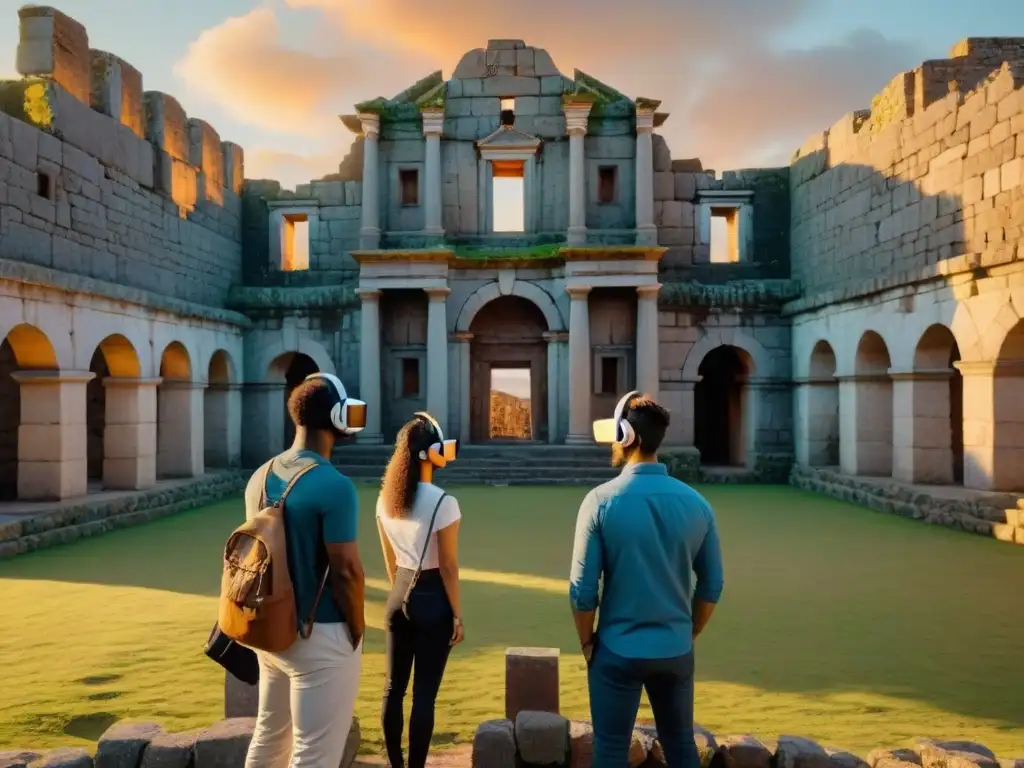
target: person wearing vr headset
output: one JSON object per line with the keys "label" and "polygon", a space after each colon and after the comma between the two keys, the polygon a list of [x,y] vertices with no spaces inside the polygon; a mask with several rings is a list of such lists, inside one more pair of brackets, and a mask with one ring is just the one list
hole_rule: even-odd
{"label": "person wearing vr headset", "polygon": [[414,666],[412,703],[409,724],[408,768],[424,768],[433,732],[435,703],[451,648],[463,641],[458,566],[458,534],[461,515],[457,500],[432,483],[434,471],[457,459],[458,440],[446,440],[439,424],[431,415],[420,412],[397,435],[395,449],[384,474],[376,508],[377,523],[387,574],[392,587],[386,606],[386,658],[387,672],[382,709],[382,727],[390,768],[404,767],[402,744],[404,723],[403,702]]}
{"label": "person wearing vr headset", "polygon": [[284,506],[288,566],[300,621],[313,614],[312,632],[281,653],[257,652],[260,667],[258,716],[245,768],[336,768],[342,759],[353,716],[360,675],[364,616],[364,574],[356,543],[358,503],[354,484],[331,464],[330,457],[338,437],[355,434],[365,426],[366,404],[348,396],[342,382],[332,374],[314,373],[291,392],[287,409],[296,429],[293,445],[254,473],[245,491],[247,518],[255,517],[265,501],[278,501],[291,480],[295,479]]}
{"label": "person wearing vr headset", "polygon": [[[669,412],[651,398],[632,391],[619,401],[613,418],[594,422],[595,441],[612,445],[612,465],[623,469],[619,477],[588,492],[580,508],[576,526],[569,590],[578,635],[587,665],[594,740],[593,768],[621,768],[626,765],[642,690],[646,689],[668,768],[698,768],[700,763],[693,735],[694,641],[707,624],[723,589],[723,566],[715,518],[707,501],[690,486],[670,476],[656,457],[669,423]],[[600,606],[600,619],[595,631],[595,617]]]}

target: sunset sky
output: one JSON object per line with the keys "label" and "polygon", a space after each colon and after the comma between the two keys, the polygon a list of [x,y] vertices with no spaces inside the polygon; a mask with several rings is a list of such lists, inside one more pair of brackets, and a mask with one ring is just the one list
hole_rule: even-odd
{"label": "sunset sky", "polygon": [[[629,94],[661,99],[672,116],[662,130],[677,158],[700,156],[706,167],[723,169],[784,163],[809,133],[829,126],[844,113],[869,106],[871,98],[892,76],[929,58],[942,58],[955,41],[965,36],[1024,35],[1024,3],[1019,0],[751,0],[519,0],[504,3],[458,0],[62,0],[55,5],[88,26],[91,47],[116,53],[143,72],[145,88],[175,94],[190,115],[208,120],[223,137],[245,147],[247,177],[277,178],[288,186],[335,171],[352,138],[336,117],[353,111],[353,103],[380,95],[391,96],[437,68],[448,78],[462,53],[495,37],[516,38],[549,50],[559,68],[570,77],[575,66]],[[13,75],[19,2],[0,0],[0,74]]]}

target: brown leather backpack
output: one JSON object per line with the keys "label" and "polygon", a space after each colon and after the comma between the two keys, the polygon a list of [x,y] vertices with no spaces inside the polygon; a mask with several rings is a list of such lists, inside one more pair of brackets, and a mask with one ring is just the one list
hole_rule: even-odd
{"label": "brown leather backpack", "polygon": [[302,626],[298,626],[296,601],[288,565],[284,511],[286,498],[299,479],[318,464],[314,463],[301,469],[293,476],[277,502],[268,505],[266,495],[266,482],[273,465],[271,460],[264,474],[259,514],[234,530],[228,539],[225,548],[218,623],[223,635],[245,646],[269,652],[282,652],[291,646],[300,634],[305,640],[311,633],[317,607],[327,582],[329,567],[325,573],[309,616]]}

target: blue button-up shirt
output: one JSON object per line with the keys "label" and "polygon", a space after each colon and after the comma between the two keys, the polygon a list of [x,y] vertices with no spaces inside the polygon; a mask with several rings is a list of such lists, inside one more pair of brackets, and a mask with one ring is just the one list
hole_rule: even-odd
{"label": "blue button-up shirt", "polygon": [[[628,465],[617,478],[592,490],[582,502],[577,520],[570,583],[570,601],[576,611],[596,610],[600,603],[599,632],[601,645],[619,656],[630,658],[672,658],[692,651],[692,599],[715,603],[719,600],[724,584],[722,559],[715,518],[707,501],[691,487],[668,475],[665,465],[658,463]],[[599,582],[603,579],[603,590],[599,597]]]}

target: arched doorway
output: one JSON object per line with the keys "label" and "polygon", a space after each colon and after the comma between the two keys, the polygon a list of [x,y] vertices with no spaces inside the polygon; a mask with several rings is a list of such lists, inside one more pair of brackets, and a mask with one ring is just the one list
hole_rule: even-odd
{"label": "arched doorway", "polygon": [[806,398],[799,417],[803,423],[807,454],[806,463],[810,466],[839,466],[840,427],[839,420],[839,382],[835,379],[837,367],[835,354],[830,344],[824,340],[818,340],[811,353],[806,390]]}
{"label": "arched doorway", "polygon": [[952,332],[945,325],[937,324],[929,327],[921,337],[915,351],[909,403],[901,402],[894,412],[894,419],[910,419],[910,424],[901,424],[899,439],[910,441],[904,450],[897,449],[895,472],[901,478],[915,483],[948,484],[963,484],[963,378],[954,365],[960,360],[960,352]]}
{"label": "arched doorway", "polygon": [[694,391],[695,445],[700,453],[702,465],[741,467],[746,465],[748,455],[749,411],[747,382],[754,372],[752,360],[747,352],[737,347],[724,345],[714,349],[705,356],[698,369],[699,380]]}
{"label": "arched doorway", "polygon": [[104,444],[104,436],[106,425],[106,388],[104,382],[111,374],[101,348],[97,347],[91,359],[89,370],[95,376],[86,384],[87,460],[88,476],[90,483],[102,481],[105,449]]}
{"label": "arched doorway", "polygon": [[281,449],[287,448],[294,441],[295,429],[287,409],[287,403],[292,391],[310,375],[320,371],[316,363],[311,357],[302,353],[288,353],[275,361],[273,365],[284,372],[285,385],[284,398],[284,444]]}
{"label": "arched doorway", "polygon": [[87,459],[89,482],[102,481],[102,487],[109,489],[136,489],[148,487],[155,477],[156,433],[155,412],[153,408],[153,389],[140,386],[141,366],[137,352],[131,342],[119,333],[103,338],[94,351],[89,370],[96,376],[88,382],[86,395]]}
{"label": "arched doorway", "polygon": [[207,387],[204,394],[204,456],[206,467],[225,468],[236,466],[239,462],[240,420],[235,416],[240,414],[240,393],[234,385],[235,375],[230,357],[225,350],[219,350],[211,357],[207,371]]}
{"label": "arched doorway", "polygon": [[546,441],[548,437],[547,400],[547,345],[543,335],[548,329],[544,314],[536,304],[519,296],[510,295],[497,297],[482,307],[469,325],[472,336],[470,355],[470,437],[473,442],[500,441]]}
{"label": "arched doorway", "polygon": [[993,404],[991,417],[993,424],[993,439],[992,486],[994,490],[1024,492],[1024,320],[1019,320],[1006,337],[1001,347],[993,374]]}
{"label": "arched doorway", "polygon": [[160,371],[161,382],[157,394],[157,475],[162,478],[191,477],[203,474],[202,399],[193,392],[191,359],[184,345],[176,341],[169,344],[161,356]]}
{"label": "arched doorway", "polygon": [[852,467],[843,461],[845,471],[864,476],[891,477],[893,472],[893,385],[889,373],[891,359],[885,342],[879,334],[873,331],[866,331],[861,338],[857,349],[854,368],[855,380],[855,455]]}

